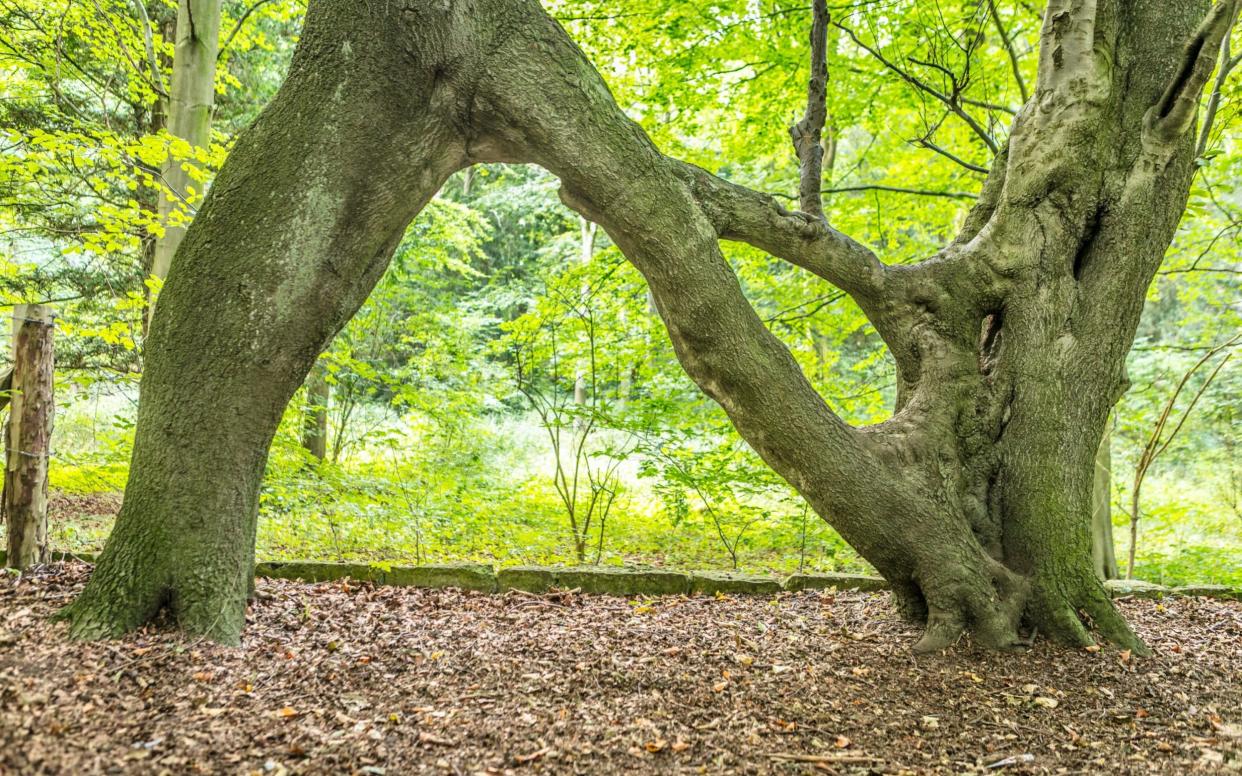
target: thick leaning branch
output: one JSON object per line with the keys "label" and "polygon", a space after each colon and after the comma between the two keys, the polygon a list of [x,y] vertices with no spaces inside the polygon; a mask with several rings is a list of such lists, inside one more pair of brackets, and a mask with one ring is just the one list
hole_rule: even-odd
{"label": "thick leaning branch", "polygon": [[1227,34],[1222,38],[1219,61],[1217,67],[1217,74],[1204,116],[1195,153],[1197,158],[1203,158],[1207,150],[1216,118],[1223,95],[1223,87],[1229,76],[1236,67],[1242,63],[1242,55],[1235,57],[1231,55],[1231,37]]}
{"label": "thick leaning branch", "polygon": [[[868,252],[811,216],[782,213],[772,200],[663,156],[638,125],[625,116],[590,63],[552,20],[535,11],[510,21],[509,36],[493,53],[498,66],[489,69],[468,112],[477,133],[472,161],[537,162],[562,180],[562,200],[601,226],[647,281],[682,366],[703,391],[721,405],[745,440],[894,585],[906,611],[928,623],[920,649],[943,648],[969,626],[980,641],[999,648],[1013,644],[1028,585],[987,553],[973,533],[965,511],[943,509],[943,482],[911,469],[911,457],[923,454],[903,441],[918,433],[923,409],[937,413],[936,425],[947,425],[954,413],[931,407],[931,393],[914,397],[893,422],[864,430],[851,428],[836,415],[811,385],[785,345],[768,330],[745,297],[717,242],[723,233],[812,267],[854,293],[878,331],[895,335],[894,355],[905,380],[913,376],[902,364],[939,362],[935,333],[921,309],[937,305],[936,292],[921,288],[915,295],[906,281],[892,294],[884,293],[888,271]],[[941,375],[961,386],[974,369],[956,358]]]}
{"label": "thick leaning branch", "polygon": [[883,292],[885,267],[870,249],[830,226],[826,221],[782,207],[773,197],[724,180],[694,165],[673,161],[691,185],[693,195],[708,217],[721,239],[743,242],[808,271],[844,290],[861,303],[878,298]]}

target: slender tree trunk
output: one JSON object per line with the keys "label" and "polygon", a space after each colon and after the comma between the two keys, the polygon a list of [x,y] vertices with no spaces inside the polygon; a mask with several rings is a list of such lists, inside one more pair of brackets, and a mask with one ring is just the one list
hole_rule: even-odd
{"label": "slender tree trunk", "polygon": [[311,455],[320,461],[325,459],[327,452],[328,420],[328,407],[330,399],[330,386],[327,380],[327,372],[321,361],[316,363],[306,382],[306,402],[303,417],[301,444]]}
{"label": "slender tree trunk", "polygon": [[[175,37],[175,48],[168,106],[167,125],[171,134],[186,141],[194,148],[207,148],[211,140],[211,121],[214,108],[216,62],[218,53],[221,18],[221,0],[179,0]],[[165,234],[156,241],[150,269],[152,275],[162,280],[167,276],[172,259],[183,239],[186,231],[180,214],[182,202],[191,202],[196,208],[201,202],[204,185],[193,180],[186,170],[187,161],[173,158],[166,163],[162,172],[163,182],[172,193],[161,190],[158,213],[165,226]]]}
{"label": "slender tree trunk", "polygon": [[[662,155],[620,108],[579,49],[534,0],[389,4],[362,15],[345,0],[312,0],[290,75],[273,104],[241,138],[183,244],[154,320],[126,501],[91,582],[67,612],[77,636],[108,635],[138,626],[167,603],[185,629],[233,643],[239,638],[253,547],[259,477],[280,413],[330,337],[356,309],[380,274],[406,225],[453,171],[475,162],[537,163],[561,178],[563,201],[603,228],[645,278],[683,368],[725,411],[750,445],[891,582],[901,609],[927,625],[919,650],[950,646],[966,633],[990,648],[1014,646],[1023,622],[1069,644],[1093,642],[1080,613],[1109,640],[1142,650],[1092,570],[1091,520],[1094,463],[1147,291],[1184,209],[1193,165],[1194,108],[1239,0],[1208,8],[1205,2],[1055,0],[1042,31],[1039,79],[957,240],[924,262],[889,266],[814,213],[790,213],[772,199]],[[897,367],[898,405],[892,420],[867,429],[852,428],[835,415],[748,302],[720,249],[720,239],[742,241],[806,269],[851,295],[889,346]]]}
{"label": "slender tree trunk", "polygon": [[1093,564],[1097,577],[1102,580],[1116,579],[1119,575],[1112,529],[1111,504],[1112,463],[1111,450],[1111,433],[1112,425],[1110,421],[1106,428],[1095,458],[1095,480],[1093,486],[1092,525],[1092,550]]}

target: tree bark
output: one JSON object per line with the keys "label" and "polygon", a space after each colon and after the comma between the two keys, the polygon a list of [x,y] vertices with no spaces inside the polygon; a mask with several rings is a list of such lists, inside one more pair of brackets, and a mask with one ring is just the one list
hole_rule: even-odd
{"label": "tree bark", "polygon": [[[175,31],[175,48],[167,117],[167,125],[171,134],[186,141],[194,148],[207,148],[211,141],[211,121],[214,107],[216,63],[219,45],[219,30],[221,22],[221,0],[179,0]],[[194,182],[186,170],[184,160],[170,159],[162,170],[163,183],[172,193],[161,189],[159,201],[159,216],[165,227],[164,235],[156,240],[150,273],[161,280],[166,278],[173,257],[185,236],[185,227],[171,218],[182,200],[190,200],[196,193],[201,200],[203,185]]]}
{"label": "tree bark", "polygon": [[13,367],[5,401],[10,404],[10,413],[6,428],[6,462],[3,495],[3,509],[7,522],[7,565],[22,570],[47,560],[47,506],[48,472],[54,416],[54,364],[53,343],[54,317],[50,309],[42,305],[16,305],[13,314]]}
{"label": "tree bark", "polygon": [[[563,201],[600,226],[646,279],[683,368],[726,412],[751,446],[892,583],[901,610],[927,624],[918,650],[942,649],[967,634],[986,647],[1015,647],[1024,623],[1069,644],[1092,643],[1082,612],[1104,637],[1140,651],[1143,647],[1116,611],[1093,571],[1090,532],[1094,460],[1147,290],[1184,208],[1191,174],[1195,104],[1238,3],[1187,2],[1052,0],[1044,23],[1039,79],[957,240],[919,264],[889,266],[815,214],[790,213],[774,200],[662,155],[620,108],[583,54],[534,0],[390,3],[362,18],[345,0],[313,0],[291,74],[272,105],[241,138],[186,239],[154,319],[126,503],[88,587],[67,612],[77,636],[109,635],[140,625],[167,603],[185,629],[233,643],[240,637],[263,460],[282,410],[330,337],[357,308],[385,265],[403,229],[452,171],[480,162],[537,163],[561,178]],[[892,420],[855,429],[836,416],[748,303],[719,246],[720,239],[743,241],[812,272],[852,296],[885,340],[897,364],[898,402]]]}

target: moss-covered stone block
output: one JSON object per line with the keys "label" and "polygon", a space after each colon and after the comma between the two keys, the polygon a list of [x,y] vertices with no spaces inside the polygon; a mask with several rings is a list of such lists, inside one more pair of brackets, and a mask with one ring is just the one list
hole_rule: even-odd
{"label": "moss-covered stone block", "polygon": [[359,581],[383,582],[384,570],[368,564],[297,561],[273,561],[256,564],[255,575],[261,577],[318,582],[336,581],[347,578]]}
{"label": "moss-covered stone block", "polygon": [[557,587],[568,589],[578,589],[587,594],[626,596],[686,595],[690,588],[690,576],[684,573],[659,570],[635,569],[619,567],[576,567],[556,570]]}
{"label": "moss-covered stone block", "polygon": [[524,566],[503,568],[497,572],[497,586],[500,591],[515,589],[535,593],[542,593],[554,589],[576,589],[585,594],[616,595],[620,596],[686,594],[690,586],[690,575],[679,572],[611,567],[545,567]]}
{"label": "moss-covered stone block", "polygon": [[1242,590],[1237,589],[1222,585],[1205,585],[1193,585],[1174,587],[1171,592],[1176,595],[1195,597],[1205,597],[1217,599],[1242,601]]}
{"label": "moss-covered stone block", "polygon": [[690,593],[696,595],[741,594],[769,595],[781,592],[783,588],[781,580],[771,577],[742,574],[734,572],[719,572],[708,571],[690,573]]}
{"label": "moss-covered stone block", "polygon": [[393,566],[383,572],[383,582],[388,585],[430,588],[455,588],[493,593],[497,588],[496,573],[492,566],[478,563],[447,563],[445,564],[426,564],[418,566]]}
{"label": "moss-covered stone block", "polygon": [[864,575],[833,573],[807,574],[801,573],[789,576],[784,583],[784,589],[790,591],[836,589],[841,590],[851,590],[868,592],[886,590],[889,586],[883,578]]}
{"label": "moss-covered stone block", "polygon": [[1162,585],[1140,580],[1108,580],[1103,584],[1112,597],[1128,597],[1154,599],[1162,598],[1170,594],[1170,589]]}
{"label": "moss-covered stone block", "polygon": [[497,591],[502,592],[509,590],[518,590],[533,593],[544,593],[558,586],[554,569],[542,567],[524,566],[502,568],[496,573]]}

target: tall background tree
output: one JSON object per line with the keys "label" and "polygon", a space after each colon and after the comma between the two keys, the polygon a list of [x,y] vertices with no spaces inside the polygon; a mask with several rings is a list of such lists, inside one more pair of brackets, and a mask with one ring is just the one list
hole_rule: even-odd
{"label": "tall background tree", "polygon": [[[222,0],[180,0],[177,12],[172,70],[167,96],[167,125],[172,136],[187,143],[196,158],[209,158],[212,120],[215,105],[216,75],[222,7]],[[189,220],[185,210],[201,200],[204,190],[204,180],[195,181],[192,175],[194,167],[173,157],[163,168],[158,214],[165,229],[155,243],[151,274],[161,281],[165,278]]]}

